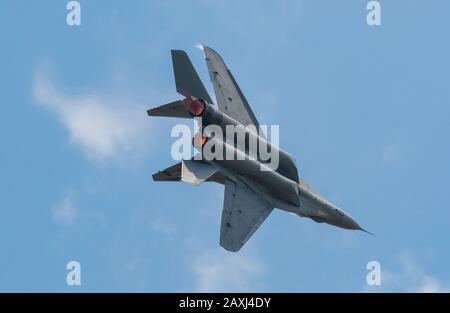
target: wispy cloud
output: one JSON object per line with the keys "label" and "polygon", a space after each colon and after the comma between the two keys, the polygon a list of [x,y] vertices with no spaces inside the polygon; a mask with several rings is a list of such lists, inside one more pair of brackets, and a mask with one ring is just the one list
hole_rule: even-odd
{"label": "wispy cloud", "polygon": [[422,285],[415,291],[422,293],[446,293],[450,292],[450,288],[445,288],[438,279],[435,278],[430,276],[426,276],[423,278]]}
{"label": "wispy cloud", "polygon": [[63,199],[59,204],[54,206],[53,211],[53,219],[55,223],[62,225],[73,225],[78,217],[79,213],[78,215],[79,210],[78,209],[74,204],[70,196],[66,195]]}
{"label": "wispy cloud", "polygon": [[403,280],[405,291],[418,292],[449,292],[449,288],[444,287],[438,278],[434,277],[416,263],[412,254],[408,252],[404,252],[399,255],[400,264],[401,262],[403,270],[399,275]]}
{"label": "wispy cloud", "polygon": [[257,258],[245,255],[241,253],[234,254],[218,248],[199,255],[194,261],[192,265],[196,280],[196,289],[201,292],[225,292],[254,291],[261,288],[261,277],[265,271],[263,266]]}
{"label": "wispy cloud", "polygon": [[418,265],[416,259],[412,253],[404,251],[397,256],[398,264],[399,264],[398,268],[384,268],[382,263],[382,286],[375,288],[366,287],[363,291],[386,291],[403,292],[426,293],[434,292],[435,293],[450,292],[450,285],[443,283],[440,278],[435,277],[426,271],[423,267]]}
{"label": "wispy cloud", "polygon": [[33,96],[41,106],[55,114],[61,123],[68,129],[71,142],[82,149],[86,157],[96,161],[104,161],[116,157],[119,153],[128,152],[138,146],[139,138],[145,138],[143,134],[148,126],[144,109],[125,103],[119,103],[115,100],[95,94],[83,95],[71,95],[56,88],[52,81],[41,75],[37,75],[33,89]]}

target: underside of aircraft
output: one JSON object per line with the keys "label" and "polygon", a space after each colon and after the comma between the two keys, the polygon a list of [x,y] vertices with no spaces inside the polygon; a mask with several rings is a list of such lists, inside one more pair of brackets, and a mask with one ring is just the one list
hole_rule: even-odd
{"label": "underside of aircraft", "polygon": [[[279,165],[275,170],[259,171],[259,167],[264,165],[259,158],[244,161],[232,160],[209,160],[193,158],[178,163],[153,175],[153,181],[169,181],[184,182],[196,185],[206,182],[214,182],[224,185],[224,199],[220,235],[220,245],[227,250],[237,252],[244,245],[275,208],[281,209],[295,214],[301,217],[308,217],[319,223],[326,223],[346,229],[365,230],[349,215],[325,199],[298,176],[296,161],[292,156],[277,147],[271,147],[279,152]],[[217,124],[224,129],[226,125],[234,125],[257,130],[248,132],[251,136],[255,136],[259,143],[266,140],[263,132],[259,131],[259,123],[235,79],[219,54],[211,48],[203,46],[210,79],[213,84],[217,103],[213,102],[186,53],[180,50],[172,50],[172,59],[177,92],[184,96],[183,100],[176,101],[148,110],[148,115],[153,116],[184,118],[202,117],[204,125]],[[248,148],[228,147],[235,153],[248,154]],[[202,145],[210,138],[202,137]]]}

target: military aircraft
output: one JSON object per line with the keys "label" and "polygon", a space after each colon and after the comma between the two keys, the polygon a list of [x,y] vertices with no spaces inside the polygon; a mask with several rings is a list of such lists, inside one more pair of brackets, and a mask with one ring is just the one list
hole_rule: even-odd
{"label": "military aircraft", "polygon": [[[179,181],[197,185],[206,182],[215,182],[224,185],[224,198],[220,234],[220,245],[228,251],[238,252],[275,208],[287,211],[301,217],[307,217],[319,223],[326,223],[345,229],[365,231],[352,217],[328,201],[318,193],[305,181],[299,177],[295,159],[286,152],[276,147],[271,147],[279,152],[279,163],[277,169],[260,171],[263,162],[257,157],[244,160],[209,160],[192,158],[185,160],[153,175],[153,181]],[[176,87],[177,92],[186,98],[147,110],[148,115],[181,118],[189,118],[202,117],[202,126],[215,124],[225,130],[227,125],[236,125],[253,130],[247,132],[261,142],[266,142],[264,133],[255,129],[259,129],[259,124],[250,106],[230,71],[219,54],[208,46],[203,46],[208,72],[213,85],[217,102],[217,107],[213,102],[198,75],[187,54],[181,50],[171,50]],[[249,145],[244,143],[244,150],[240,145],[226,146],[237,153],[249,154]],[[200,134],[200,146],[209,139],[207,134]]]}

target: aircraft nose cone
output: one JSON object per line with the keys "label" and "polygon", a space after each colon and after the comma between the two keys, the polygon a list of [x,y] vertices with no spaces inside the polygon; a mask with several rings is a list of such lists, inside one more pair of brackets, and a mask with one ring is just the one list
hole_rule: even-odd
{"label": "aircraft nose cone", "polygon": [[373,236],[375,235],[361,227],[355,219],[347,214],[346,215],[346,225],[348,229],[356,230],[360,230],[369,234]]}
{"label": "aircraft nose cone", "polygon": [[349,229],[360,230],[361,228],[362,227],[358,224],[354,218],[346,214],[345,219],[347,225],[346,225]]}

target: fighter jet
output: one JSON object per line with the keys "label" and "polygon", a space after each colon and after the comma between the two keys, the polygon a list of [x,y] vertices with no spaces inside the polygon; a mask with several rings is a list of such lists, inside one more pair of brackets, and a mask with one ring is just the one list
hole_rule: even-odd
{"label": "fighter jet", "polygon": [[[275,208],[290,212],[300,217],[309,218],[318,223],[325,223],[346,229],[365,231],[352,217],[317,193],[306,181],[299,177],[295,159],[291,155],[277,147],[270,147],[277,150],[279,160],[277,169],[261,170],[265,163],[257,156],[243,160],[231,159],[215,160],[194,158],[185,160],[153,175],[153,181],[169,181],[184,182],[194,185],[198,185],[204,182],[214,182],[224,185],[224,198],[220,234],[220,246],[229,251],[238,252]],[[203,46],[209,76],[214,88],[217,104],[213,102],[186,53],[181,50],[171,50],[176,87],[177,92],[185,98],[148,110],[147,115],[180,118],[201,118],[201,126],[218,125],[225,133],[227,125],[238,126],[248,131],[247,137],[255,138],[259,142],[267,142],[265,135],[259,128],[259,123],[235,79],[219,54],[208,46]],[[232,149],[233,154],[250,155],[249,143],[230,145],[224,142],[225,149]],[[196,147],[202,146],[209,140],[223,140],[211,138],[210,134],[199,134]]]}

